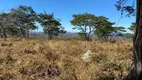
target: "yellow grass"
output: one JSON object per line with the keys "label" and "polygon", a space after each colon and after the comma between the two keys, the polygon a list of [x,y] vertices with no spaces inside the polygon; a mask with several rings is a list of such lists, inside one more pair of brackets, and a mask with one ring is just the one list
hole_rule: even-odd
{"label": "yellow grass", "polygon": [[[0,80],[118,80],[123,78],[126,76],[131,63],[131,56],[132,48],[131,50],[132,43],[128,42],[110,43],[89,42],[81,41],[69,40],[71,41],[57,40],[51,40],[51,41],[40,39],[27,39],[15,38],[17,39],[11,38],[7,38],[9,39],[0,39]],[[91,60],[90,62],[84,62],[82,58],[81,58],[84,53],[89,49],[94,53],[96,54],[92,55]]]}

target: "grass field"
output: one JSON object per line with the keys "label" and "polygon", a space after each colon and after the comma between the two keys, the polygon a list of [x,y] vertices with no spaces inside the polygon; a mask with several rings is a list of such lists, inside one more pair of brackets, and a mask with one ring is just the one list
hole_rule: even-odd
{"label": "grass field", "polygon": [[[71,40],[67,41],[61,40],[52,40],[50,41],[42,39],[27,39],[15,38],[17,39],[11,38],[7,38],[9,39],[0,39],[0,80],[120,80],[126,76],[129,68],[131,64],[132,60],[131,55],[132,57],[132,47],[131,49],[132,43],[130,42],[108,43],[91,42],[79,41]],[[86,62],[82,59],[82,55],[88,50],[90,50],[95,54],[91,54],[90,61]]]}

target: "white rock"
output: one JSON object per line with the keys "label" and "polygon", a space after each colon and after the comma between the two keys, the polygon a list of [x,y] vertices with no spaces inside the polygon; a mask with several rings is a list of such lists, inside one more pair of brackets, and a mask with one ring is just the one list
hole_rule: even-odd
{"label": "white rock", "polygon": [[83,53],[82,59],[86,62],[90,61],[91,54],[93,54],[91,50],[88,50],[84,55]]}

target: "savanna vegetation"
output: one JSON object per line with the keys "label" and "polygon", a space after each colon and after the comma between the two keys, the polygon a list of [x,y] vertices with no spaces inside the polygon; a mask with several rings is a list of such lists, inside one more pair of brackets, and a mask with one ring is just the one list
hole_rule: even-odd
{"label": "savanna vegetation", "polygon": [[[31,6],[25,6],[21,5],[16,8],[12,8],[9,12],[0,13],[0,73],[0,80],[141,80],[141,51],[142,53],[141,46],[141,24],[139,23],[141,20],[140,15],[141,17],[140,4],[141,0],[137,0],[137,13],[133,6],[125,6],[126,0],[119,0],[115,5],[118,10],[123,16],[125,11],[128,17],[137,15],[137,21],[132,23],[130,27],[126,29],[124,26],[116,26],[115,23],[117,22],[110,21],[110,19],[102,15],[98,16],[94,14],[86,13],[73,14],[70,23],[74,26],[73,29],[79,30],[76,37],[63,38],[58,39],[58,36],[61,36],[67,32],[64,27],[61,23],[61,19],[55,18],[54,13],[49,14],[45,11],[42,13],[36,13]],[[43,27],[43,32],[46,37],[32,37],[34,33],[34,30],[38,29],[39,27]],[[85,53],[89,50],[90,52],[86,59],[83,58]],[[121,37],[125,39],[123,41],[115,39],[117,37]],[[127,29],[131,31],[131,33],[127,33]],[[93,41],[93,36],[97,37]],[[40,23],[40,26],[36,25]],[[132,43],[133,39],[133,44]]]}
{"label": "savanna vegetation", "polygon": [[[132,47],[132,43],[130,42],[122,42],[116,43],[104,42],[106,43],[96,42],[79,41],[73,40],[52,40],[48,41],[44,39],[34,39],[14,38],[10,38],[6,39],[0,39],[0,79],[3,80],[121,80],[123,79],[127,76],[129,68],[132,62]],[[89,61],[86,62],[82,57],[83,57],[83,55],[87,50],[91,50],[93,54],[90,57]]]}
{"label": "savanna vegetation", "polygon": [[[44,34],[49,40],[57,38],[57,36],[62,35],[65,33],[67,33],[61,23],[61,19],[57,18],[54,17],[54,13],[48,14],[46,12],[37,14],[30,6],[26,6],[20,5],[20,6],[16,8],[12,8],[9,12],[6,12],[0,13],[0,36],[1,38],[16,37],[28,38],[32,37],[29,35],[34,34],[34,30],[36,30],[40,27],[44,28],[43,29]],[[115,35],[123,37],[126,35],[128,36],[125,38],[130,39],[131,39],[131,36],[127,35],[127,34],[129,33],[123,33],[127,31],[126,30],[123,26],[114,26],[115,22],[112,22],[108,20],[110,19],[104,16],[95,16],[95,14],[84,13],[80,14],[74,14],[72,15],[73,19],[69,22],[75,27],[72,28],[81,31],[77,33],[78,35],[78,39],[81,40],[90,41],[92,40],[91,35],[93,34],[98,37],[98,40],[107,42],[114,41],[112,40]],[[131,27],[127,29],[129,29],[133,32],[133,28]],[[40,24],[40,26],[39,26],[36,24]],[[132,26],[134,25],[133,23]],[[131,34],[130,32],[129,34]],[[42,36],[41,38],[43,38]],[[64,39],[63,37],[62,39]]]}

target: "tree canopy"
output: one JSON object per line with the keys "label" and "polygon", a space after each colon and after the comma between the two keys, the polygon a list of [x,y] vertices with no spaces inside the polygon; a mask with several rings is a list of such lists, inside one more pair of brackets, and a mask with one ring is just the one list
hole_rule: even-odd
{"label": "tree canopy", "polygon": [[90,36],[91,32],[93,32],[95,29],[95,17],[96,19],[95,15],[86,13],[82,14],[76,14],[72,15],[73,19],[71,20],[71,24],[76,27],[72,28],[75,29],[81,30],[80,31],[80,33],[79,34],[83,36],[84,36],[85,40],[89,40],[88,41],[90,40]]}
{"label": "tree canopy", "polygon": [[137,1],[133,0],[133,1],[132,5],[127,5],[125,4],[129,1],[127,0],[117,0],[117,1],[115,5],[115,6],[119,12],[120,11],[121,11],[121,15],[126,14],[126,16],[130,17],[131,16],[135,16],[136,12],[135,3]]}
{"label": "tree canopy", "polygon": [[47,14],[46,12],[44,13],[40,13],[38,16],[37,20],[41,25],[43,28],[44,33],[47,33],[50,40],[51,38],[52,40],[53,36],[58,36],[60,32],[61,33],[65,33],[66,32],[63,27],[62,27],[59,19],[55,19],[54,16],[53,12],[52,14]]}
{"label": "tree canopy", "polygon": [[[46,12],[37,14],[30,6],[25,6],[21,5],[16,8],[12,8],[9,12],[5,13],[1,13],[0,16],[0,36],[2,37],[13,36],[20,37],[24,37],[29,38],[30,31],[37,29],[38,27],[42,27],[43,28],[43,32],[48,35],[48,38],[51,39],[59,35],[60,34],[66,33],[66,32],[62,26],[61,21],[60,19],[55,18],[53,13],[51,14],[47,14]],[[72,15],[73,19],[70,21],[73,26],[74,26],[73,29],[76,29],[81,31],[77,33],[81,39],[81,40],[85,40],[90,41],[91,39],[91,34],[93,33],[97,36],[102,38],[106,38],[105,41],[108,41],[108,37],[113,35],[114,34],[120,34],[123,32],[125,32],[125,28],[123,27],[116,27],[112,26],[116,23],[109,21],[109,18],[107,18],[104,16],[96,16],[93,14],[86,13],[74,14]],[[38,22],[40,25],[41,26],[37,26]]]}
{"label": "tree canopy", "polygon": [[134,23],[133,21],[131,25],[128,29],[133,32],[134,32],[136,25],[135,21]]}
{"label": "tree canopy", "polygon": [[123,27],[116,27],[112,26],[116,23],[112,22],[110,22],[109,19],[103,16],[99,16],[98,18],[97,16],[96,23],[96,30],[94,30],[94,34],[98,36],[100,38],[101,38],[102,41],[109,41],[110,40],[109,37],[114,35],[117,34],[122,34],[122,32],[125,32],[125,28]]}

